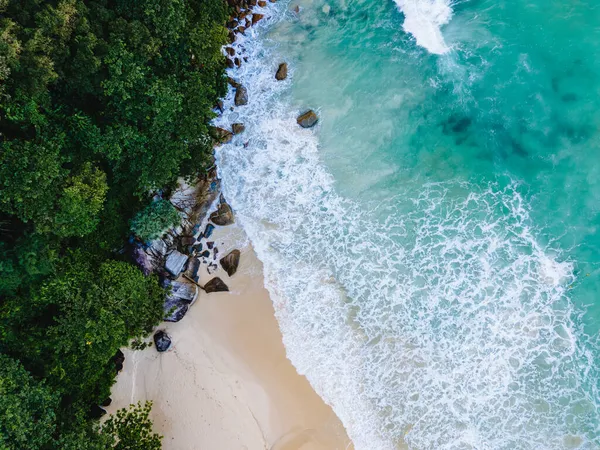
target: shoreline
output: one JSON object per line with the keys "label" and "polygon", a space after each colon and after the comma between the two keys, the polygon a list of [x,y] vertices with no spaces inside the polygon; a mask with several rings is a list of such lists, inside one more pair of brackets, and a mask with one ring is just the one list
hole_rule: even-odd
{"label": "shoreline", "polygon": [[[112,389],[113,403],[106,409],[110,413],[137,401],[153,400],[151,417],[154,422],[154,430],[164,436],[163,449],[202,449],[341,450],[353,448],[342,424],[331,408],[314,391],[305,377],[298,374],[287,357],[271,300],[264,286],[262,266],[241,228],[235,224],[215,229],[213,239],[223,255],[235,247],[241,250],[240,268],[230,279],[220,267],[215,274],[229,284],[230,292],[202,293],[180,322],[164,322],[157,328],[166,331],[172,338],[171,349],[159,354],[153,346],[141,351],[126,349],[124,367]],[[203,264],[201,271],[201,284],[211,277]]]}

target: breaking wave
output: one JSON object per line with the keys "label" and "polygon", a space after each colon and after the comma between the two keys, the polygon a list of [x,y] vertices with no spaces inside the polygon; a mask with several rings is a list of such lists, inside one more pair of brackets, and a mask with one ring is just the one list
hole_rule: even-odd
{"label": "breaking wave", "polygon": [[[234,45],[250,60],[232,74],[249,89],[249,105],[225,111],[218,123],[244,122],[247,131],[216,151],[224,191],[264,265],[265,283],[272,297],[289,358],[342,420],[357,449],[540,449],[597,448],[599,415],[598,370],[587,339],[575,321],[577,313],[568,298],[568,287],[575,280],[571,263],[562,259],[559,251],[542,244],[529,214],[528,202],[517,183],[504,180],[481,186],[462,181],[399,187],[396,197],[377,205],[360,204],[336,194],[335,181],[320,160],[316,131],[300,129],[295,122],[296,113],[285,98],[291,81],[276,82],[273,76],[279,60],[255,38],[276,19],[270,18]],[[234,103],[231,92],[225,106]]]}

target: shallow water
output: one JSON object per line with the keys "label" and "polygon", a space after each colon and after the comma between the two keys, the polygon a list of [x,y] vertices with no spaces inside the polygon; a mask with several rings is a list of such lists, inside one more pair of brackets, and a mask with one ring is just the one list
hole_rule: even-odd
{"label": "shallow water", "polygon": [[[442,0],[352,1],[302,0],[268,7],[269,18],[236,44],[251,60],[232,74],[249,88],[250,104],[224,113],[220,123],[245,122],[247,131],[216,151],[225,192],[265,266],[265,275],[290,359],[338,414],[358,449],[600,449],[600,406],[597,334],[600,326],[598,209],[600,193],[598,146],[600,8],[589,1],[571,2],[516,0],[503,4],[487,0],[447,3]],[[310,130],[299,129],[294,117],[308,107],[319,111],[320,125]],[[281,83],[273,78],[279,61],[289,62],[291,78]]]}

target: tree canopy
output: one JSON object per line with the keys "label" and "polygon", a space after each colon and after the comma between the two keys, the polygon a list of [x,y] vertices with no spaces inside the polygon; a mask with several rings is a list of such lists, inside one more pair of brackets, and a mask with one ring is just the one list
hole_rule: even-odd
{"label": "tree canopy", "polygon": [[[142,240],[155,238],[178,221],[177,211],[165,200],[152,201],[155,196],[171,188],[179,176],[192,177],[209,167],[212,155],[209,122],[214,116],[213,107],[227,89],[221,48],[227,38],[228,6],[220,0],[0,0],[0,448],[14,449],[157,448],[148,428],[147,406],[139,406],[111,421],[119,437],[109,443],[93,422],[90,408],[106,399],[115,376],[113,354],[132,339],[145,335],[161,320],[164,293],[155,276],[144,277],[122,251],[132,231]],[[122,446],[132,428],[135,436],[148,436],[148,447]]]}

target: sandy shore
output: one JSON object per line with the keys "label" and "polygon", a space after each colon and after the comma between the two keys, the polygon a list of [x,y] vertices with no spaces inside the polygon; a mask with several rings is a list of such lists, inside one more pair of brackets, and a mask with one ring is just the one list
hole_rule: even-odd
{"label": "sandy shore", "polygon": [[[319,450],[348,449],[352,446],[338,418],[313,390],[305,377],[300,376],[287,358],[268,292],[263,285],[262,266],[240,228],[233,225],[217,229],[213,238],[221,256],[233,248],[240,248],[242,254],[238,271],[231,279],[219,268],[217,274],[229,285],[230,293],[202,293],[186,315],[179,323],[163,323],[159,328],[166,330],[173,340],[171,350],[161,354],[152,347],[142,351],[127,350],[124,368],[113,387],[110,412],[141,400],[152,400],[154,404],[152,414],[155,430],[164,436],[163,449],[184,450],[198,449],[207,450],[265,449],[274,450]],[[201,270],[205,279],[211,279],[203,266]]]}

